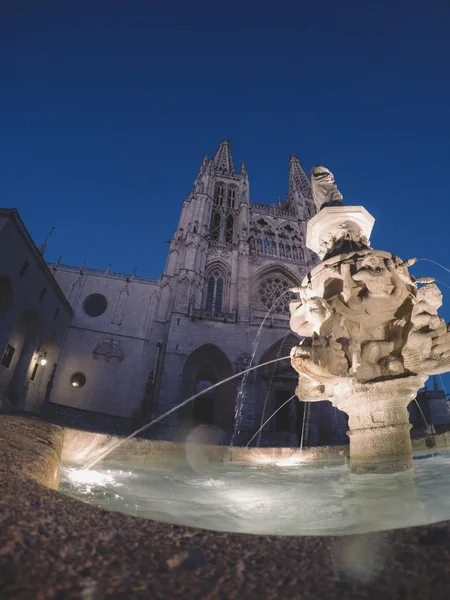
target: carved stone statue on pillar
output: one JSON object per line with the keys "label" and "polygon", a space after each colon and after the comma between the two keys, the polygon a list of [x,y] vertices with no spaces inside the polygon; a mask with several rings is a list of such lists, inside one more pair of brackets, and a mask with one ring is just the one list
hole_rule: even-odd
{"label": "carved stone statue on pillar", "polygon": [[442,296],[432,278],[417,279],[410,275],[408,267],[415,263],[415,258],[405,262],[391,253],[372,249],[369,241],[374,219],[362,206],[343,206],[329,203],[340,201],[333,193],[334,179],[323,176],[326,185],[319,194],[320,173],[331,173],[322,167],[315,167],[312,172],[316,203],[320,200],[320,211],[307,225],[307,246],[324,260],[306,276],[301,286],[292,290],[299,295],[290,305],[292,330],[304,338],[299,346],[293,348],[291,354],[292,365],[300,375],[297,396],[304,401],[328,400],[349,415],[349,426],[351,471],[359,473],[405,471],[413,468],[409,421],[407,407],[430,374],[444,373],[450,370],[450,333],[447,324],[436,314],[442,303]]}

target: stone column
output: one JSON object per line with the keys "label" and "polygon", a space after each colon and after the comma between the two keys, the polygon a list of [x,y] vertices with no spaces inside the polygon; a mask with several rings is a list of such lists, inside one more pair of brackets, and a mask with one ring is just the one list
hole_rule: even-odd
{"label": "stone column", "polygon": [[361,383],[351,379],[335,385],[332,403],[349,415],[350,458],[351,456],[350,469],[352,473],[391,473],[412,470],[413,464],[408,405],[415,397],[418,391],[424,384],[426,377],[411,376],[381,381]]}

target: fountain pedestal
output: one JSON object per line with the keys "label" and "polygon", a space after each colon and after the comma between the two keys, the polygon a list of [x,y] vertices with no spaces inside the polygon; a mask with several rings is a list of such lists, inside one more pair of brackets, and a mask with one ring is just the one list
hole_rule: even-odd
{"label": "fountain pedestal", "polygon": [[350,472],[361,474],[370,473],[389,473],[413,470],[413,461],[409,417],[407,406],[415,397],[418,391],[424,384],[424,378],[413,376],[391,380],[365,383],[351,380],[336,384],[334,388],[333,404],[349,415],[350,459]]}
{"label": "fountain pedestal", "polygon": [[300,286],[291,290],[299,295],[290,304],[292,330],[305,339],[291,351],[291,363],[300,376],[296,396],[303,401],[329,400],[349,416],[349,426],[351,471],[355,473],[389,473],[413,470],[413,465],[408,406],[430,374],[440,374],[450,370],[450,328],[437,312],[442,304],[442,296],[432,278],[414,278],[408,271],[417,259],[403,261],[392,253],[371,249],[369,239],[375,219],[361,206],[344,206],[330,171],[324,167],[314,167],[312,182],[313,195],[318,212],[307,224],[307,246],[323,260],[304,279]]}

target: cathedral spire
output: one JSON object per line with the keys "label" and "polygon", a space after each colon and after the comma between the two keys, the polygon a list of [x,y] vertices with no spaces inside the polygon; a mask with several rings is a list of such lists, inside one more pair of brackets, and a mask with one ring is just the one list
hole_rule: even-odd
{"label": "cathedral spire", "polygon": [[223,174],[234,175],[235,173],[234,167],[231,155],[231,150],[229,141],[227,139],[223,139],[220,144],[214,156],[213,161],[215,169]]}
{"label": "cathedral spire", "polygon": [[302,196],[311,198],[312,194],[310,181],[298,158],[295,154],[291,154],[290,158],[289,173],[289,179],[288,198],[292,198],[293,194],[295,191],[299,192]]}

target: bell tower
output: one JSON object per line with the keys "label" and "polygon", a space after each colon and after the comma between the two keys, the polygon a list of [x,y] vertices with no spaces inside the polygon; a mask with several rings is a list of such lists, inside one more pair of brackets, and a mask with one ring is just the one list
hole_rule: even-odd
{"label": "bell tower", "polygon": [[200,316],[203,311],[219,318],[222,314],[228,319],[237,317],[237,289],[239,252],[246,244],[248,225],[249,186],[247,170],[243,163],[240,173],[236,173],[228,140],[224,139],[219,145],[216,152],[212,158],[205,156],[188,198],[184,201],[177,229],[170,243],[169,253],[163,278],[171,287],[171,300],[167,315],[171,310],[193,316]]}

